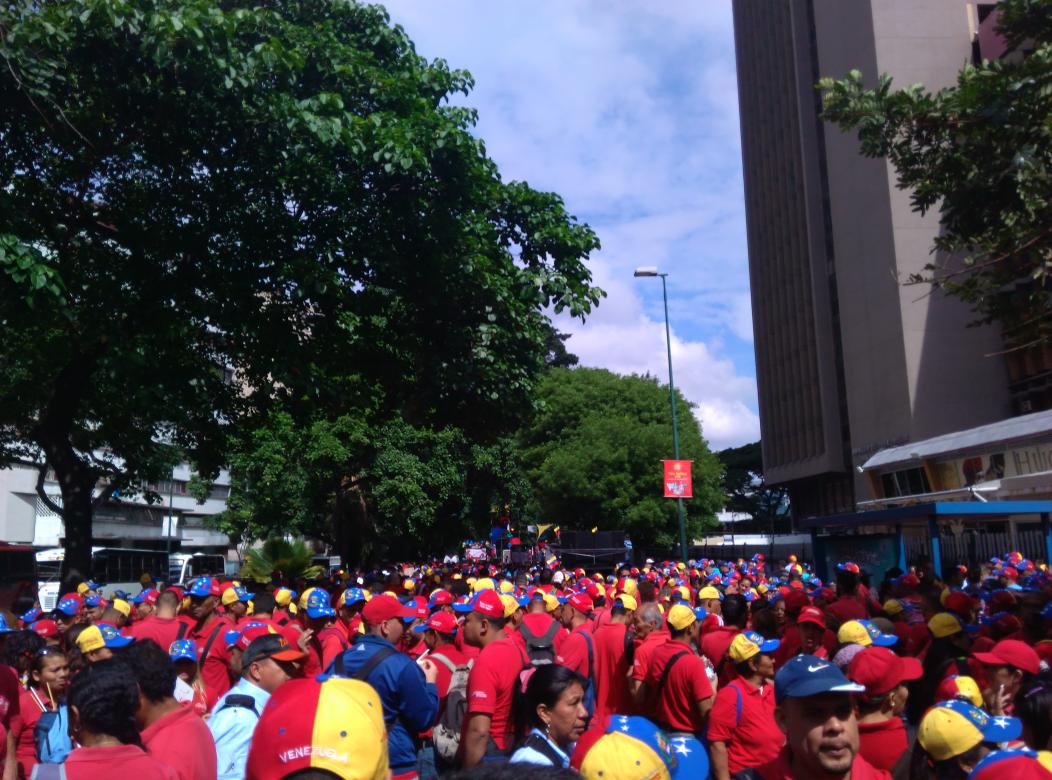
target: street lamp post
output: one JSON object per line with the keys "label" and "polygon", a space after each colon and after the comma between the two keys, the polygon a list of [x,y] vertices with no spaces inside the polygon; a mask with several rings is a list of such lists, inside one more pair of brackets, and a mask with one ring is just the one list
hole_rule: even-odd
{"label": "street lamp post", "polygon": [[[662,282],[665,322],[671,410],[673,438],[673,453],[676,460],[680,459],[678,434],[677,407],[673,376],[670,331],[668,308],[666,279],[668,274],[659,272],[658,268],[653,266],[638,267],[634,273],[634,277],[660,277]],[[685,522],[685,508],[682,497],[677,499],[678,518],[681,560],[686,561],[688,557]]]}

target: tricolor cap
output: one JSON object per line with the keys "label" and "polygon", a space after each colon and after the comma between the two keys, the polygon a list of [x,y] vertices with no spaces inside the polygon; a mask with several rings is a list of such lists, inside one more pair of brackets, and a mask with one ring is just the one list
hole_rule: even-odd
{"label": "tricolor cap", "polygon": [[843,571],[856,574],[860,574],[860,567],[855,562],[847,561],[849,562],[838,563],[836,568],[840,571]]}
{"label": "tricolor cap", "polygon": [[43,613],[42,609],[38,607],[33,607],[18,617],[24,625],[28,625],[38,620]]}
{"label": "tricolor cap", "polygon": [[667,617],[668,624],[677,631],[682,631],[697,621],[697,617],[691,608],[683,604],[675,604],[669,610]]}
{"label": "tricolor cap", "polygon": [[897,643],[898,637],[893,634],[884,634],[870,620],[850,620],[841,625],[837,633],[837,641],[842,644],[856,644],[866,647],[874,645],[881,647],[890,647]]}
{"label": "tricolor cap", "polygon": [[178,639],[172,643],[168,649],[169,656],[173,662],[183,660],[196,662],[198,659],[198,653],[196,645],[194,641],[190,639]]}
{"label": "tricolor cap", "polygon": [[348,606],[360,602],[364,602],[368,600],[365,592],[362,588],[356,587],[352,587],[346,589],[341,595],[337,605],[341,607]]}
{"label": "tricolor cap", "polygon": [[155,589],[148,589],[131,598],[131,602],[135,604],[143,604],[141,603],[155,604],[160,593]]}
{"label": "tricolor cap", "polygon": [[413,616],[404,618],[405,622],[409,623],[415,620],[426,620],[429,616],[430,612],[425,598],[420,596],[409,599],[404,604],[413,610]]}
{"label": "tricolor cap", "polygon": [[126,617],[130,617],[132,609],[130,604],[127,600],[120,598],[114,598],[111,605],[115,610]]}
{"label": "tricolor cap", "polygon": [[619,604],[626,610],[629,611],[635,611],[638,607],[638,603],[635,597],[627,593],[621,593],[616,598],[614,603]]}
{"label": "tricolor cap", "polygon": [[280,587],[273,590],[273,596],[277,605],[281,607],[288,607],[294,597],[294,592],[288,588]]}
{"label": "tricolor cap", "polygon": [[478,592],[468,605],[468,609],[454,607],[459,611],[476,612],[486,617],[502,619],[505,614],[505,606],[499,595],[492,589],[487,589]]}
{"label": "tricolor cap", "polygon": [[5,633],[9,633],[18,631],[19,629],[9,627],[7,623],[6,618],[1,612],[0,614],[0,634]]}
{"label": "tricolor cap", "polygon": [[948,612],[940,612],[931,617],[927,624],[930,632],[934,638],[944,638],[956,635],[966,630],[966,626],[963,622],[956,614]]}
{"label": "tricolor cap", "polygon": [[585,615],[590,615],[594,609],[594,604],[593,599],[586,593],[578,592],[571,595],[567,600],[568,604]]}
{"label": "tricolor cap", "polygon": [[646,778],[650,780],[672,780],[678,777],[686,778],[705,777],[709,774],[708,756],[702,745],[693,736],[672,740],[650,720],[639,716],[611,715],[604,722],[590,729],[578,739],[570,764],[587,780],[613,780],[627,777]]}
{"label": "tricolor cap", "polygon": [[102,623],[95,625],[91,625],[80,632],[76,639],[76,643],[81,653],[86,654],[106,647],[113,648],[118,648],[126,646],[135,640],[129,637],[121,636],[115,627],[111,625]]}
{"label": "tricolor cap", "polygon": [[1003,749],[990,752],[979,761],[968,776],[968,780],[1001,780],[1007,776],[1015,780],[1049,780],[1052,776],[1052,752],[1014,749]]}
{"label": "tricolor cap", "polygon": [[775,677],[776,701],[780,704],[787,698],[803,698],[830,693],[861,693],[865,691],[864,686],[849,681],[836,665],[825,659],[814,656],[801,654],[792,658],[784,664]]}
{"label": "tricolor cap", "polygon": [[332,607],[331,598],[328,592],[321,588],[314,588],[308,597],[305,607],[308,617],[313,619],[320,618],[332,617],[336,615],[336,610]]}
{"label": "tricolor cap", "polygon": [[58,611],[68,616],[74,616],[80,612],[82,605],[82,599],[79,594],[71,593],[62,596],[58,601],[55,608]]}
{"label": "tricolor cap", "polygon": [[434,609],[435,607],[451,605],[453,602],[453,596],[448,590],[440,589],[435,589],[430,595],[428,602],[429,609]]}
{"label": "tricolor cap", "polygon": [[480,592],[484,590],[491,590],[495,589],[495,582],[490,578],[484,577],[477,580],[473,583],[473,590],[476,592]]}
{"label": "tricolor cap", "polygon": [[92,593],[83,597],[83,602],[86,607],[94,608],[103,604],[103,597],[96,593]]}
{"label": "tricolor cap", "polygon": [[728,654],[733,663],[737,664],[742,663],[760,654],[771,654],[780,646],[780,641],[776,639],[767,639],[754,631],[746,631],[736,635],[729,646]]}
{"label": "tricolor cap", "polygon": [[213,577],[207,576],[203,576],[195,579],[187,590],[186,595],[200,598],[220,595],[220,588],[219,584]]}
{"label": "tricolor cap", "polygon": [[280,780],[290,774],[308,769],[323,770],[345,780],[385,780],[389,777],[388,740],[383,717],[383,708],[377,693],[369,684],[357,680],[330,677],[321,681],[314,679],[293,679],[280,686],[270,698],[256,726],[246,765],[246,780]]}
{"label": "tricolor cap", "polygon": [[976,680],[970,676],[964,675],[952,675],[942,680],[935,693],[935,699],[939,701],[959,699],[968,702],[977,707],[982,707],[984,702],[981,690]]}
{"label": "tricolor cap", "polygon": [[240,586],[233,586],[223,591],[221,598],[221,602],[224,606],[228,606],[237,602],[242,602],[246,603],[250,601],[255,597],[255,593],[250,593],[244,588]]}
{"label": "tricolor cap", "polygon": [[242,651],[246,650],[251,642],[260,636],[277,633],[272,627],[264,623],[256,621],[247,623],[239,630],[235,629],[224,633],[224,640],[228,648],[235,648]]}
{"label": "tricolor cap", "polygon": [[416,626],[412,630],[418,633],[422,633],[428,630],[432,630],[445,635],[450,635],[455,634],[458,627],[457,622],[453,615],[445,611],[440,611],[430,616],[426,622]]}
{"label": "tricolor cap", "polygon": [[999,743],[1017,739],[1022,731],[1021,722],[1016,718],[1005,716],[992,717],[984,711],[967,702],[959,700],[940,701],[928,710],[921,719],[917,734],[918,741],[927,753],[936,761],[944,761],[964,754],[982,742]]}
{"label": "tricolor cap", "polygon": [[504,593],[499,595],[500,598],[504,607],[504,617],[509,618],[522,608],[517,598],[510,594]]}
{"label": "tricolor cap", "polygon": [[100,584],[93,580],[88,580],[77,585],[77,593],[81,595],[88,591],[96,591],[100,588]]}

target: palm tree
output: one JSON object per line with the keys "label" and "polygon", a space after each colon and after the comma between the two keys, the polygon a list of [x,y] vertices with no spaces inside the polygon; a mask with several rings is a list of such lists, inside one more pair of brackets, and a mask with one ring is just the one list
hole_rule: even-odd
{"label": "palm tree", "polygon": [[282,538],[273,538],[265,541],[261,547],[247,551],[245,562],[240,571],[240,578],[266,583],[270,582],[274,573],[279,571],[288,582],[301,578],[307,581],[321,576],[324,568],[312,563],[312,552],[301,539],[290,542]]}

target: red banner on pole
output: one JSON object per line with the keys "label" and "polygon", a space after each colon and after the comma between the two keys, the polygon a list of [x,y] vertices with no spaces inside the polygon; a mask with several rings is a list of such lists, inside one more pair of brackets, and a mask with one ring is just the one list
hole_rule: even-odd
{"label": "red banner on pole", "polygon": [[664,460],[664,498],[692,498],[692,487],[691,466],[692,460]]}

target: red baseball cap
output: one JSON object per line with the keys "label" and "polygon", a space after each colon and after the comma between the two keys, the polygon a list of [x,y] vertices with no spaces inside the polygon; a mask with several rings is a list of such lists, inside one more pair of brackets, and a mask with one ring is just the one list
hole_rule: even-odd
{"label": "red baseball cap", "polygon": [[394,597],[386,594],[382,594],[371,599],[362,610],[362,618],[368,625],[376,625],[390,619],[397,618],[416,618],[417,612],[414,605],[405,606]]}
{"label": "red baseball cap", "polygon": [[923,676],[923,669],[921,664],[916,658],[899,656],[888,648],[877,646],[870,646],[855,655],[848,667],[848,677],[853,681],[865,686],[867,697],[874,698],[887,693],[903,682],[919,679]]}
{"label": "red baseball cap", "polygon": [[974,603],[971,597],[967,594],[960,591],[956,591],[947,595],[943,604],[946,609],[957,614],[963,618],[969,618],[974,607]]}
{"label": "red baseball cap", "polygon": [[810,623],[825,628],[826,624],[825,616],[821,609],[813,606],[806,606],[801,609],[796,623]]}
{"label": "red baseball cap", "polygon": [[585,593],[578,592],[573,594],[568,598],[567,603],[579,611],[586,615],[591,614],[594,609],[594,604],[592,598]]}
{"label": "red baseball cap", "polygon": [[790,589],[785,598],[786,609],[790,611],[797,610],[801,610],[806,606],[810,605],[810,601],[808,597],[802,590]]}
{"label": "red baseball cap", "polygon": [[488,589],[478,593],[471,604],[471,610],[489,618],[504,618],[504,604],[496,590]]}
{"label": "red baseball cap", "polygon": [[430,616],[426,623],[421,624],[413,628],[414,632],[421,633],[428,630],[432,630],[442,634],[454,634],[458,627],[457,619],[450,613],[446,611],[439,611]]}
{"label": "red baseball cap", "polygon": [[1040,670],[1040,659],[1036,651],[1024,642],[1019,640],[1005,639],[995,644],[989,652],[979,652],[973,653],[973,657],[981,663],[992,666],[1010,666],[1027,672],[1031,674],[1038,674]]}
{"label": "red baseball cap", "polygon": [[29,629],[44,639],[58,636],[59,632],[57,624],[54,620],[44,619],[36,621],[29,625]]}

